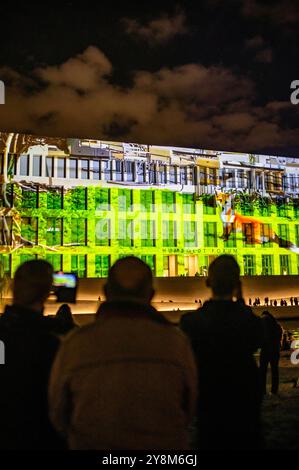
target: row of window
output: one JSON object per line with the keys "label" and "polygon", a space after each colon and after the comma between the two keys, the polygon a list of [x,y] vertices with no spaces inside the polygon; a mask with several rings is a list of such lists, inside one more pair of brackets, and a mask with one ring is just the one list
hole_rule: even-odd
{"label": "row of window", "polygon": [[[274,262],[273,255],[262,255],[261,260],[261,272],[257,274],[256,265],[256,259],[255,255],[243,255],[243,261],[244,275],[251,276],[259,274],[264,275],[274,275]],[[87,277],[87,264],[88,260],[87,255],[71,255],[71,271],[75,273],[81,278]],[[94,259],[95,277],[107,277],[109,269],[111,264],[109,255],[95,255]],[[290,255],[279,255],[280,273],[282,275],[291,275],[291,262]],[[46,254],[46,260],[52,264],[54,271],[58,271],[63,270],[63,255],[57,254]],[[11,255],[0,255],[1,277],[4,273],[11,277]],[[156,255],[144,255],[140,258],[149,265],[154,273],[156,272]],[[20,255],[20,264],[31,259],[36,259],[38,255]],[[169,257],[164,255],[164,272],[167,273],[169,268]],[[299,275],[299,256],[297,256],[297,271]],[[199,269],[203,273],[206,271]],[[176,256],[175,261],[177,262]]]}
{"label": "row of window", "polygon": [[[232,168],[226,168],[220,169],[203,167],[170,165],[154,162],[132,161],[116,159],[95,159],[71,157],[67,158],[57,157],[43,157],[39,155],[20,155],[18,164],[16,155],[10,155],[8,163],[8,173],[20,176],[67,178],[89,180],[122,181],[155,184],[172,184],[212,186],[231,188],[265,190],[271,192],[279,192],[283,191],[295,193],[299,191],[299,175],[295,174],[284,175],[281,171],[240,169]],[[0,154],[0,174],[3,169],[2,159]]]}
{"label": "row of window", "polygon": [[[66,198],[68,198],[68,206],[72,210],[87,210],[91,201],[88,195],[88,189],[80,187],[74,188],[65,197],[63,187],[59,188],[48,188],[46,195],[46,205],[47,209],[63,209],[66,203]],[[110,210],[112,201],[114,207],[118,207],[118,211],[130,211],[134,209],[134,203],[133,198],[134,190],[122,188],[118,188],[117,192],[118,196],[112,200],[110,188],[94,188],[94,205],[96,210]],[[23,188],[22,193],[21,204],[22,208],[34,209],[40,207],[40,195],[45,193],[43,189],[38,188]],[[299,200],[294,200],[292,205],[288,204],[282,197],[276,201],[276,211],[278,217],[292,217],[299,218]],[[155,191],[145,190],[140,190],[140,209],[144,212],[154,212],[157,196]],[[176,193],[169,191],[162,191],[161,201],[163,205],[163,212],[174,213],[176,210]],[[194,214],[196,210],[196,203],[193,194],[186,194],[184,193],[180,195],[184,213],[189,214]],[[204,215],[216,215],[216,202],[215,197],[211,196],[203,198],[203,211]],[[239,211],[244,215],[254,215],[254,208],[251,203],[240,203]],[[259,216],[271,216],[272,206],[269,204],[263,204],[262,199],[259,209]],[[9,185],[7,197],[12,205],[14,201],[14,194],[13,185]]]}
{"label": "row of window", "polygon": [[[261,243],[264,248],[271,248],[275,242],[282,248],[288,248],[291,242],[288,224],[278,224],[277,234],[273,232],[271,224],[261,224],[257,229],[254,224],[246,223],[242,225],[244,247],[249,247]],[[136,234],[134,221],[120,218],[113,235],[117,237],[119,246],[129,247],[134,245],[134,240],[141,240],[141,247],[155,247],[157,237],[157,228],[154,220],[140,220],[140,232]],[[51,217],[46,219],[46,231],[45,236],[47,246],[63,246],[65,237],[64,230],[65,222],[63,218]],[[88,218],[70,218],[70,232],[67,236],[68,242],[73,245],[86,246],[88,242]],[[95,237],[94,242],[96,246],[110,246],[112,237],[111,218],[95,218]],[[38,217],[21,217],[21,236],[24,243],[38,244],[39,222]],[[177,229],[177,222],[173,220],[162,220],[162,233],[163,247],[176,247],[179,237]],[[183,228],[185,247],[198,247],[197,228],[197,221],[184,221]],[[204,247],[218,247],[217,222],[203,222]],[[0,245],[10,245],[12,236],[12,217],[0,218]],[[222,237],[226,248],[237,247],[236,231],[233,225],[226,227]],[[299,225],[295,225],[295,238],[294,243],[299,247]]]}

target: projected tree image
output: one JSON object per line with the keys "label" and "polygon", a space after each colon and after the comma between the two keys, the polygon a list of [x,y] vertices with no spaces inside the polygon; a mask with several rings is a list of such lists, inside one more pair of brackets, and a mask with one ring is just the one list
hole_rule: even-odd
{"label": "projected tree image", "polygon": [[221,253],[232,253],[240,263],[242,275],[261,275],[298,274],[299,208],[299,167],[296,158],[233,153],[207,150],[144,145],[86,139],[60,139],[10,133],[0,133],[0,177],[1,189],[0,212],[0,279],[11,276],[20,263],[31,258],[45,258],[53,264],[55,270],[74,271],[81,277],[106,277],[111,264],[120,257],[133,253],[148,263],[156,276],[205,275],[210,262]]}

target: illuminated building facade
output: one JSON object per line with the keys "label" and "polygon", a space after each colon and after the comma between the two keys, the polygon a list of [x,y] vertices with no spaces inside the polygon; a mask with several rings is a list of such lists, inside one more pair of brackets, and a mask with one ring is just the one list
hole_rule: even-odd
{"label": "illuminated building facade", "polygon": [[206,275],[208,266],[212,259],[222,253],[234,254],[240,264],[242,275],[274,275],[299,274],[299,162],[296,158],[246,154],[184,148],[151,146],[92,140],[46,138],[16,134],[0,133],[0,173],[2,191],[0,206],[0,257],[2,274],[12,275],[18,265],[27,259],[47,258],[57,270],[77,272],[80,277],[105,277],[111,264],[120,257],[133,254],[148,262],[156,276]]}

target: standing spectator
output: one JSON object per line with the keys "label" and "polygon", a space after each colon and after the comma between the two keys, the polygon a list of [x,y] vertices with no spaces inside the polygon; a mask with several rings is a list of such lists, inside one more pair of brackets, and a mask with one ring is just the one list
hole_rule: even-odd
{"label": "standing spectator", "polygon": [[252,304],[252,300],[253,299],[249,298],[249,306],[253,305]]}
{"label": "standing spectator", "polygon": [[60,448],[61,444],[48,420],[47,392],[49,372],[60,341],[50,333],[53,323],[50,319],[43,317],[44,304],[49,294],[52,284],[53,269],[51,265],[45,261],[39,260],[33,260],[23,264],[16,270],[13,287],[13,306],[6,306],[5,311],[0,321],[0,339],[5,343],[5,365],[0,367],[0,414],[1,418],[0,435],[0,449],[11,450],[42,450]]}
{"label": "standing spectator", "polygon": [[268,306],[269,302],[269,298],[267,297],[265,297],[264,301],[264,305],[267,306]]}
{"label": "standing spectator", "polygon": [[277,394],[279,387],[279,364],[282,336],[283,330],[279,324],[270,312],[264,311],[261,317],[263,327],[264,339],[260,356],[260,371],[261,375],[262,391],[265,396],[266,392],[266,383],[268,366],[270,363],[271,369],[271,374],[272,378],[271,391],[272,394]]}
{"label": "standing spectator", "polygon": [[[255,316],[250,308],[240,301],[241,294],[240,271],[238,264],[232,256],[222,255],[215,259],[210,266],[207,284],[212,290],[212,299],[204,303],[203,308],[193,313],[186,314],[181,320],[181,328],[190,338],[198,366],[198,375],[200,379],[198,409],[197,415],[198,423],[198,444],[200,449],[249,449],[258,448],[260,444],[259,434],[260,430],[260,405],[261,399],[258,369],[253,354],[260,347],[262,339],[262,332],[260,319]],[[238,296],[238,301],[233,301],[234,296]]]}
{"label": "standing spectator", "polygon": [[96,322],[73,333],[63,342],[52,371],[49,391],[50,415],[55,428],[67,439],[70,449],[189,449],[188,427],[193,416],[196,400],[197,377],[195,363],[188,339],[153,308],[150,303],[154,293],[152,285],[152,274],[150,268],[138,258],[128,257],[117,261],[110,270],[105,290],[107,301],[99,307]]}
{"label": "standing spectator", "polygon": [[278,300],[274,299],[274,303],[273,301],[275,308],[277,305],[277,301]]}
{"label": "standing spectator", "polygon": [[291,306],[295,305],[294,304],[294,300],[292,296],[290,299]]}

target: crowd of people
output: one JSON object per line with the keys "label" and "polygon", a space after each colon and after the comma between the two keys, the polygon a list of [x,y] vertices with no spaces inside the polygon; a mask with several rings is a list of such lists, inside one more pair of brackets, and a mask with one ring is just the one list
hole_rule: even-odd
{"label": "crowd of people", "polygon": [[262,305],[267,307],[270,306],[275,306],[273,307],[282,306],[298,306],[299,304],[299,299],[296,297],[291,297],[288,299],[280,298],[282,299],[268,299],[270,298],[265,296],[263,305],[259,297],[258,297],[253,300],[251,299],[253,298],[249,298],[248,301],[249,306],[257,307],[262,306]]}
{"label": "crowd of people", "polygon": [[[282,330],[272,315],[267,311],[259,318],[243,300],[239,266],[233,257],[223,254],[214,260],[209,267],[207,284],[211,291],[211,299],[200,306],[198,310],[182,316],[179,328],[167,320],[150,304],[154,294],[152,272],[144,262],[132,256],[120,259],[111,267],[105,288],[105,300],[99,307],[94,322],[79,328],[74,321],[68,304],[61,306],[55,317],[43,316],[44,307],[52,286],[53,268],[48,262],[40,260],[27,261],[16,270],[13,286],[13,304],[6,307],[0,321],[0,339],[5,346],[5,365],[0,367],[0,449],[19,449],[45,450],[54,449],[131,449],[154,450],[203,449],[263,449],[263,439],[261,427],[261,404],[266,392],[266,376],[269,363],[272,371],[272,393],[277,395],[279,382],[278,367]],[[261,348],[259,366],[253,355]]]}

